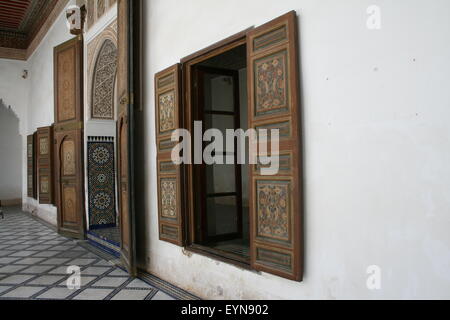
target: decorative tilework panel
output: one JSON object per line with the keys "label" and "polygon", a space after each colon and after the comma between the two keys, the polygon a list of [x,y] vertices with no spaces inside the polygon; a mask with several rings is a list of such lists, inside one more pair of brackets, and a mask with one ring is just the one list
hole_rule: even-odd
{"label": "decorative tilework panel", "polygon": [[89,137],[88,146],[88,173],[89,207],[89,223],[91,228],[97,228],[115,226],[116,222],[115,187],[114,149],[114,144],[111,137],[106,139],[109,141],[99,141],[100,139],[93,137]]}

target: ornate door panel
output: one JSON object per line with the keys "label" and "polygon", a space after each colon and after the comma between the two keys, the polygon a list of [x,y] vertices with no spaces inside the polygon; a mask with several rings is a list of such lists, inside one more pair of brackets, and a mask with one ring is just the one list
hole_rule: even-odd
{"label": "ornate door panel", "polygon": [[35,139],[34,135],[31,135],[27,136],[27,196],[31,198],[35,198],[37,197],[36,178],[35,170],[36,166],[35,157]]}
{"label": "ornate door panel", "polygon": [[42,204],[52,204],[54,200],[53,175],[53,126],[38,128],[37,147],[38,166],[39,188],[39,202]]}
{"label": "ornate door panel", "polygon": [[119,210],[121,237],[121,254],[122,262],[133,277],[136,273],[136,267],[135,262],[136,258],[135,239],[134,195],[134,175],[133,146],[134,124],[133,113],[135,105],[134,96],[136,77],[138,66],[135,62],[139,54],[138,50],[132,50],[140,28],[140,19],[138,19],[141,6],[141,0],[118,0],[118,61],[117,78],[118,114],[117,128],[118,144],[118,170]]}
{"label": "ornate door panel", "polygon": [[[297,28],[296,15],[293,11],[249,32],[247,36],[247,52],[249,103],[249,127],[256,129],[279,129],[279,153],[271,155],[279,157],[279,172],[275,175],[263,175],[263,165],[254,165],[250,173],[250,195],[251,261],[253,269],[269,272],[293,280],[302,280],[302,259],[303,255],[301,222],[302,214],[301,173],[301,158],[300,149],[301,141],[297,52]],[[261,151],[257,156],[263,156]]]}
{"label": "ornate door panel", "polygon": [[67,236],[80,239],[84,239],[85,223],[84,207],[83,134],[83,93],[82,72],[83,42],[81,37],[77,37],[54,48],[55,113],[54,137],[55,147],[55,184],[56,202],[58,210],[58,231]]}

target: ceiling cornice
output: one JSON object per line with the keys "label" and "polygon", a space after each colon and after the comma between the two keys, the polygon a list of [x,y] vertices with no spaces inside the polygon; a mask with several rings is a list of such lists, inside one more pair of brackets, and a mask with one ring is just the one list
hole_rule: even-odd
{"label": "ceiling cornice", "polygon": [[27,49],[16,49],[12,48],[0,47],[0,59],[7,59],[20,60],[27,61],[37,48],[51,27],[55,22],[59,16],[70,0],[58,0],[55,6],[45,21],[39,29],[39,30],[35,35],[33,39],[29,44]]}

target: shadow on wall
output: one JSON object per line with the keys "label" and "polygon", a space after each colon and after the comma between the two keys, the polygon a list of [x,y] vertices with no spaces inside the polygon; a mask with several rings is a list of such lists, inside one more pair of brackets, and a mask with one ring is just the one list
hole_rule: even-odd
{"label": "shadow on wall", "polygon": [[4,104],[3,100],[0,99],[0,200],[6,205],[9,201],[14,201],[22,198],[22,139],[19,130],[19,120],[18,118],[12,109]]}

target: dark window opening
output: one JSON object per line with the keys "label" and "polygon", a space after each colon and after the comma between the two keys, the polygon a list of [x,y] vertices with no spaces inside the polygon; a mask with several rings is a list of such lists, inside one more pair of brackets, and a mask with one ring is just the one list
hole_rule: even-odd
{"label": "dark window opening", "polygon": [[[233,151],[225,151],[226,129],[240,129],[247,130],[248,125],[246,45],[243,44],[196,64],[192,66],[193,86],[193,120],[203,122],[203,133],[207,130],[213,128],[218,129],[222,132],[224,139],[224,150],[216,150],[215,154],[234,157],[234,164],[209,164],[194,165],[194,185],[195,231],[194,244],[199,245],[216,255],[248,264],[250,260],[249,251],[249,166],[245,164],[237,164],[237,140]],[[207,142],[203,144],[204,148],[211,142]]]}

